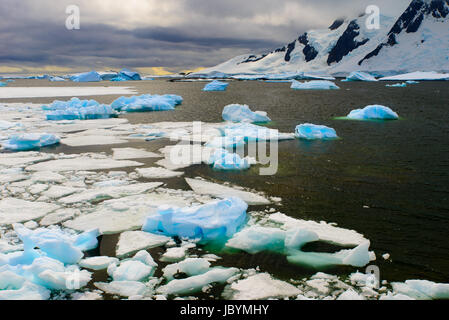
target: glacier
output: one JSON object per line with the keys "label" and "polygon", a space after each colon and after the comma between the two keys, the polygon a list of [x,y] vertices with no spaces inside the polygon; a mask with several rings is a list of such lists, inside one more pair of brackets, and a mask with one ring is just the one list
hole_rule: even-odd
{"label": "glacier", "polygon": [[315,80],[303,82],[298,82],[300,81],[293,80],[292,83],[291,88],[297,90],[331,90],[340,89],[335,83],[325,80]]}
{"label": "glacier", "polygon": [[40,148],[57,144],[60,142],[60,138],[56,135],[45,133],[25,133],[13,135],[3,142],[2,141],[2,146],[4,150],[19,151],[25,151]]}
{"label": "glacier", "polygon": [[214,80],[213,82],[206,84],[206,85],[203,89],[203,91],[225,91],[229,85],[229,83],[223,82],[217,81],[219,80]]}
{"label": "glacier", "polygon": [[231,197],[226,199],[212,202],[199,206],[181,208],[166,206],[161,206],[155,215],[151,215],[147,217],[143,226],[142,230],[146,232],[166,235],[169,236],[177,236],[181,238],[200,239],[205,242],[218,240],[219,241],[231,237],[245,222],[248,205],[240,199],[235,197]]}
{"label": "glacier", "polygon": [[335,129],[326,126],[310,124],[301,124],[296,127],[295,132],[295,136],[300,139],[311,140],[327,140],[338,139],[337,133],[336,133]]}
{"label": "glacier", "polygon": [[398,114],[389,108],[381,105],[371,105],[362,109],[358,109],[351,111],[347,118],[354,120],[398,120],[399,118]]}
{"label": "glacier", "polygon": [[224,107],[222,114],[222,118],[226,121],[239,122],[262,123],[270,122],[272,120],[268,117],[266,112],[258,111],[254,111],[256,112],[251,111],[248,105],[232,104]]}

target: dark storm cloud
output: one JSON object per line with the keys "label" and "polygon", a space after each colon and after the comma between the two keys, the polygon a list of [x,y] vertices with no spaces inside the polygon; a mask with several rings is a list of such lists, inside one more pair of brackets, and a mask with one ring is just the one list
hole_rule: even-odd
{"label": "dark storm cloud", "polygon": [[[340,0],[338,8],[335,8],[335,0],[308,1],[237,0],[216,1],[212,0],[167,0],[163,1],[143,0],[131,7],[124,2],[101,2],[97,0],[60,1],[50,0],[33,1],[29,0],[1,0],[0,5],[0,65],[28,65],[32,66],[53,65],[89,68],[126,66],[130,67],[161,66],[180,68],[184,67],[211,66],[239,54],[271,50],[284,44],[310,28],[328,26],[334,18],[353,11],[360,11],[364,4],[372,1],[360,0],[356,6],[352,0]],[[65,27],[65,7],[72,3],[80,5],[82,25],[80,30],[69,31]]]}

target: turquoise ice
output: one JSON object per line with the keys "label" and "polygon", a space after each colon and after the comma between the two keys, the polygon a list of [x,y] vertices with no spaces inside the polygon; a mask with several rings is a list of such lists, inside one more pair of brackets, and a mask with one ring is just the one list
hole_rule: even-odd
{"label": "turquoise ice", "polygon": [[295,136],[300,139],[311,140],[327,140],[338,139],[336,131],[332,128],[325,126],[321,125],[307,124],[301,124],[296,127],[295,132]]}
{"label": "turquoise ice", "polygon": [[370,105],[362,109],[358,109],[351,111],[347,118],[355,120],[395,120],[399,119],[398,114],[388,107],[380,105]]}
{"label": "turquoise ice", "polygon": [[25,151],[39,148],[43,147],[57,144],[60,142],[60,138],[56,135],[45,133],[26,133],[22,134],[12,135],[10,138],[2,143],[2,147],[6,150],[17,151]]}
{"label": "turquoise ice", "polygon": [[255,112],[251,111],[248,105],[231,104],[231,105],[226,105],[222,113],[222,116],[225,121],[239,122],[262,123],[269,122],[272,120],[268,117],[266,112],[258,111]]}
{"label": "turquoise ice", "polygon": [[214,80],[213,82],[206,84],[206,85],[203,89],[203,91],[225,91],[229,85],[229,83],[223,82],[217,81],[219,80]]}

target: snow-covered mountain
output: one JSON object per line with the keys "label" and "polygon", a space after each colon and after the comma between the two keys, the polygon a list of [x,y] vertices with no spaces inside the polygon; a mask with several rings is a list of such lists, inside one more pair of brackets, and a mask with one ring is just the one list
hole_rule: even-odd
{"label": "snow-covered mountain", "polygon": [[296,40],[267,54],[253,54],[239,56],[214,67],[201,71],[201,73],[220,72],[231,74],[250,73],[275,73],[300,71],[305,72],[323,72],[342,75],[356,70],[369,72],[385,75],[423,70],[431,70],[443,72],[449,71],[449,0],[412,0],[402,13],[390,15],[380,15],[380,29],[367,29],[366,22],[370,15],[362,15],[355,19],[344,19],[335,21],[327,30],[314,30],[304,33]]}

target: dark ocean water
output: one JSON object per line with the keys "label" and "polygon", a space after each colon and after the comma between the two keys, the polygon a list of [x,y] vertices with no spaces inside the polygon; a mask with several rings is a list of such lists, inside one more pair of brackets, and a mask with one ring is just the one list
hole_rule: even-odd
{"label": "dark ocean water", "polygon": [[[267,125],[283,132],[293,132],[296,125],[306,122],[334,127],[341,139],[327,142],[286,141],[279,143],[279,170],[275,176],[259,176],[257,166],[245,172],[231,173],[216,172],[204,165],[191,167],[185,170],[188,177],[200,176],[217,182],[227,181],[282,198],[282,206],[276,208],[291,217],[337,223],[341,227],[355,230],[371,240],[371,249],[377,253],[377,264],[381,270],[381,278],[390,281],[403,281],[409,279],[424,279],[449,283],[449,82],[423,82],[403,88],[386,88],[384,83],[338,83],[342,90],[330,91],[293,91],[288,83],[232,82],[226,92],[201,92],[204,83],[186,83],[158,80],[152,81],[113,83],[101,83],[100,85],[135,86],[140,93],[162,94],[169,93],[182,95],[184,103],[173,112],[138,113],[125,115],[133,123],[149,123],[163,121],[191,121],[220,122],[223,106],[233,103],[247,104],[254,110],[265,110],[274,122]],[[314,272],[288,264],[283,257],[271,253],[254,256],[239,254],[225,257],[217,264],[241,267],[261,267],[262,271],[269,271],[281,278],[297,278]],[[347,115],[352,109],[363,107],[370,104],[382,104],[390,107],[401,116],[401,120],[385,122],[361,122],[338,120],[334,118]],[[60,145],[53,152],[67,152],[108,151],[111,147],[70,148]],[[130,146],[142,146],[156,150],[162,145],[162,141],[130,143]],[[17,81],[14,85],[48,86],[48,82],[34,81]],[[55,99],[15,99],[8,102],[23,102],[48,103]],[[171,187],[188,188],[183,180],[175,179],[167,184]],[[117,96],[92,97],[103,103],[111,103]],[[393,261],[382,261],[382,253],[390,253]],[[349,270],[328,270],[346,275]],[[50,85],[74,85],[68,83]],[[99,84],[80,84],[94,86]],[[327,248],[310,248],[316,250]]]}

